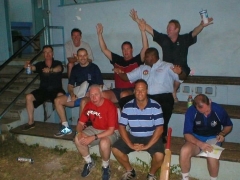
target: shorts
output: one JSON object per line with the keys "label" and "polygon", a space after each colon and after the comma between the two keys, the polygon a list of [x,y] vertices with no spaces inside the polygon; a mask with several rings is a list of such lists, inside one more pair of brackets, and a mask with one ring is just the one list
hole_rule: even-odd
{"label": "shorts", "polygon": [[53,103],[54,103],[54,99],[57,97],[58,93],[66,94],[65,93],[65,91],[61,88],[57,88],[59,89],[55,89],[51,91],[43,89],[37,89],[31,92],[30,94],[34,95],[35,101],[33,101],[34,108],[36,108],[40,105],[44,103],[45,101],[49,100]]}
{"label": "shorts", "polygon": [[[79,107],[80,105],[81,99],[83,98],[79,98],[74,101],[74,106],[72,107]],[[67,98],[69,96],[71,95],[68,93],[66,93]]]}
{"label": "shorts", "polygon": [[[216,138],[216,135],[212,136],[202,136],[195,134],[193,134],[194,137],[199,140],[203,142],[205,142],[210,139]],[[221,142],[217,142],[216,145],[221,146],[222,146],[222,143]]]}
{"label": "shorts", "polygon": [[[158,138],[160,139],[148,149],[144,151],[147,151],[151,156],[152,157],[157,152],[159,152],[165,154],[164,151],[164,146],[162,142],[162,138]],[[123,138],[119,138],[118,141],[115,142],[112,147],[116,148],[121,151],[121,152],[125,154],[130,154],[128,153],[136,151],[132,149],[121,139]],[[148,144],[148,143],[152,137],[153,136],[143,137],[138,137],[132,136],[129,132],[128,134],[129,138],[132,143],[137,143],[144,144],[144,145]]]}
{"label": "shorts", "polygon": [[133,92],[134,90],[134,88],[115,88],[111,89],[115,95],[119,103],[120,97],[121,92],[128,90],[129,90]]}
{"label": "shorts", "polygon": [[[104,131],[106,130],[100,130],[96,129],[92,126],[89,126],[83,130],[83,133],[87,135],[88,136],[92,136],[96,134],[96,135],[103,132]],[[116,142],[119,137],[119,133],[118,130],[115,130],[113,134],[107,137],[110,139],[111,145]],[[94,141],[90,144],[88,145],[91,147],[99,144],[100,140],[101,139],[98,139]]]}

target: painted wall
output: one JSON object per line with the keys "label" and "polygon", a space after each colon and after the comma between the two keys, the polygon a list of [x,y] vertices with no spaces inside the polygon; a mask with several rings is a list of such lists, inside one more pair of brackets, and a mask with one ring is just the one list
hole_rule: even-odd
{"label": "painted wall", "polygon": [[[177,19],[180,21],[182,28],[180,33],[187,33],[194,29],[200,22],[200,17],[199,12],[202,8],[208,10],[209,16],[214,18],[214,24],[204,29],[198,37],[198,42],[189,49],[188,61],[191,68],[195,70],[195,75],[228,76],[240,76],[239,64],[240,60],[240,34],[239,27],[240,5],[238,0],[214,0],[210,1],[206,0],[197,0],[193,1],[179,0],[128,0],[121,0],[117,1],[58,7],[59,1],[51,1],[51,17],[52,25],[62,25],[65,29],[65,39],[70,40],[70,32],[72,28],[77,27],[81,29],[83,33],[83,40],[89,43],[92,48],[94,55],[96,64],[98,64],[103,72],[111,72],[112,67],[105,56],[101,53],[98,43],[95,25],[100,22],[104,25],[104,38],[109,49],[114,52],[121,54],[120,44],[126,40],[131,41],[134,47],[134,54],[139,53],[141,48],[141,37],[137,26],[128,15],[131,8],[135,8],[138,12],[139,17],[143,17],[153,28],[161,32],[166,32],[166,28],[167,24],[170,19]],[[152,37],[148,35],[150,46],[156,47],[161,52],[159,45],[152,41]]]}
{"label": "painted wall", "polygon": [[11,22],[32,22],[32,4],[31,0],[23,0],[19,1],[13,0],[8,0],[9,4],[9,17]]}
{"label": "painted wall", "polygon": [[1,55],[0,60],[0,64],[1,64],[7,60],[9,56],[8,46],[7,33],[6,17],[5,14],[4,1],[0,1],[0,25],[1,23],[0,32],[1,36],[0,41],[0,53]]}

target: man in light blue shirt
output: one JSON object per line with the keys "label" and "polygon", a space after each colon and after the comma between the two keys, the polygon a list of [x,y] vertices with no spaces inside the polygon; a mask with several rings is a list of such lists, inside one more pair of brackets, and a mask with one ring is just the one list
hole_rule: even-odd
{"label": "man in light blue shirt", "polygon": [[[125,73],[118,69],[115,69],[115,73],[118,73],[121,78],[126,81],[134,82],[139,79],[143,79],[147,82],[149,87],[148,90],[148,94],[149,98],[153,99],[158,102],[161,106],[163,111],[164,124],[164,128],[163,137],[167,136],[168,123],[171,117],[174,103],[174,100],[172,94],[174,89],[173,88],[174,81],[182,82],[179,79],[179,74],[181,74],[181,68],[179,67],[173,66],[173,64],[160,60],[158,50],[155,48],[148,48],[145,53],[145,64],[139,67],[128,73]],[[128,96],[121,99],[119,103],[121,108],[122,108],[124,104],[134,98],[134,96]],[[165,144],[166,139],[163,139]]]}

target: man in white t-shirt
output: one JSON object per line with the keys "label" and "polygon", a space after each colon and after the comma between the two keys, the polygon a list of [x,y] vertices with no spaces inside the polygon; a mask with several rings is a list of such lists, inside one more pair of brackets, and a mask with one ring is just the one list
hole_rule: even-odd
{"label": "man in white t-shirt", "polygon": [[67,61],[67,71],[68,77],[69,79],[72,68],[77,62],[76,56],[78,49],[83,48],[87,50],[89,59],[90,62],[94,60],[93,57],[92,51],[88,43],[81,41],[82,35],[82,31],[77,28],[73,28],[71,32],[71,40],[67,42],[66,43],[65,45]]}

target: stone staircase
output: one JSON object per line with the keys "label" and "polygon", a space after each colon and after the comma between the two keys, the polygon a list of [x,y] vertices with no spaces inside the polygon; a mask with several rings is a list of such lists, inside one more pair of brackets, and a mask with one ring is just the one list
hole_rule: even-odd
{"label": "stone staircase", "polygon": [[[25,108],[25,94],[30,92],[35,89],[38,88],[39,84],[39,80],[37,79],[23,94],[19,96],[19,93],[21,93],[24,89],[32,80],[37,74],[26,75],[25,71],[20,74],[12,84],[4,91],[0,94],[0,114],[2,114],[7,107],[12,106],[10,108],[2,117],[0,120],[0,132],[10,131],[8,130],[26,122],[21,122],[22,111],[23,112]],[[17,73],[21,71],[26,61],[31,59],[34,55],[34,54],[31,55],[24,56],[24,55],[20,58],[15,59],[0,71],[0,89],[2,89]],[[11,106],[11,105],[12,101],[13,102],[18,95],[19,97],[17,101]],[[37,60],[38,61],[42,59],[41,55]]]}

